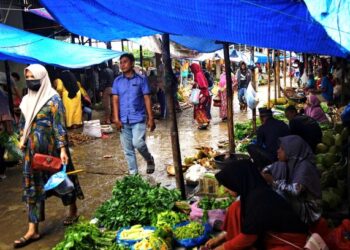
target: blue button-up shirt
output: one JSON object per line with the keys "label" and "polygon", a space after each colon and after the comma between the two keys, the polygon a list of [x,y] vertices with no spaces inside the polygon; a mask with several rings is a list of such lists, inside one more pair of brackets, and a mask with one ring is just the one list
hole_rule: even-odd
{"label": "blue button-up shirt", "polygon": [[146,77],[138,74],[134,72],[134,77],[128,78],[123,75],[118,76],[113,82],[112,95],[119,95],[119,106],[120,108],[119,113],[120,119],[123,124],[133,124],[145,121],[146,119],[146,111],[144,99],[144,95],[150,95],[151,93],[149,85]]}

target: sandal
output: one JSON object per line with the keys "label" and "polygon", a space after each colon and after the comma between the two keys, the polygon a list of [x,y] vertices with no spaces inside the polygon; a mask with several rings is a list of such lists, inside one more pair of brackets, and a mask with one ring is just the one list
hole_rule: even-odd
{"label": "sandal", "polygon": [[147,168],[146,172],[147,174],[151,174],[154,173],[155,169],[155,167],[154,158],[152,157],[153,158],[149,161],[147,161]]}
{"label": "sandal", "polygon": [[14,242],[13,247],[16,248],[21,248],[26,246],[33,242],[37,241],[42,237],[39,235],[36,237],[32,237],[28,239],[27,240],[24,236],[17,240],[19,242]]}
{"label": "sandal", "polygon": [[64,220],[63,222],[64,226],[68,226],[73,224],[77,222],[79,218],[79,215],[75,215],[77,216],[67,216]]}

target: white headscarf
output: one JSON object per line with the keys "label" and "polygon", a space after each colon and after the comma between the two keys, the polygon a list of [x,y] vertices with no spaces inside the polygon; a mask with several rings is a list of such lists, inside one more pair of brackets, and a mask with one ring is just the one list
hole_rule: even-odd
{"label": "white headscarf", "polygon": [[37,114],[41,109],[54,95],[58,95],[58,93],[52,88],[50,80],[47,71],[44,66],[37,64],[33,64],[25,68],[25,74],[28,69],[32,73],[35,79],[40,79],[41,87],[37,92],[32,90],[28,89],[28,94],[24,96],[20,105],[20,108],[25,118],[25,124],[23,133],[23,137],[22,137],[20,142],[25,143],[30,132],[31,125],[33,121]]}

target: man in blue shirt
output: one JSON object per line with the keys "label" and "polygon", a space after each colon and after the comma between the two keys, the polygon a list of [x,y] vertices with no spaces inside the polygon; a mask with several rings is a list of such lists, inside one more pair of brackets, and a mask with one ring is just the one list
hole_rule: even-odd
{"label": "man in blue shirt", "polygon": [[114,80],[112,92],[113,96],[113,104],[115,123],[118,129],[121,133],[121,141],[124,151],[125,156],[127,161],[130,174],[137,174],[138,170],[135,152],[135,147],[147,162],[147,173],[150,174],[154,172],[155,166],[154,160],[147,147],[145,142],[146,126],[152,131],[155,129],[155,125],[152,112],[151,98],[150,97],[151,91],[146,77],[135,73],[134,68],[134,64],[135,60],[133,54],[123,54],[120,58],[120,68],[123,74],[119,76]]}

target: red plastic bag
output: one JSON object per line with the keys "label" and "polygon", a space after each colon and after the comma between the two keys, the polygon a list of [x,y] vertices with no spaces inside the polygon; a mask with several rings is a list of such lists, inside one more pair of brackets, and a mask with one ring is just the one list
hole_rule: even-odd
{"label": "red plastic bag", "polygon": [[344,219],[346,220],[343,220],[342,224],[336,228],[328,235],[327,240],[327,244],[330,250],[349,250],[350,248],[350,220],[348,219]]}

